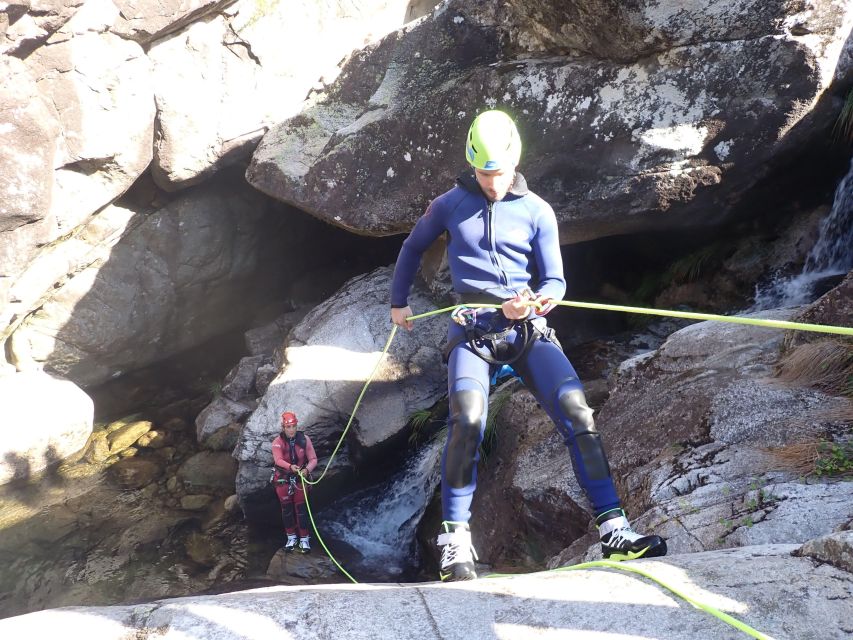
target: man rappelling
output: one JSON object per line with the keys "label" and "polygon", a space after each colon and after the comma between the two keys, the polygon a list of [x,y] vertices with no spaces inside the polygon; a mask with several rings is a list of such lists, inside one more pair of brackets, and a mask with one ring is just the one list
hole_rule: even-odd
{"label": "man rappelling", "polygon": [[475,554],[468,525],[477,476],[478,449],[485,432],[490,377],[509,363],[550,416],[569,449],[575,475],[591,503],[605,558],[625,559],[666,555],[666,541],[657,535],[644,536],[632,529],[616,492],[606,455],[581,383],[544,318],[566,291],[556,218],[551,206],[527,188],[524,178],[516,169],[521,155],[521,141],[514,121],[502,111],[492,110],[479,114],[469,128],[465,149],[473,174],[463,174],[452,189],[433,200],[402,246],[395,268],[391,294],[391,321],[410,330],[413,326],[407,299],[424,251],[443,233],[448,233],[448,259],[454,288],[464,304],[501,304],[500,309],[461,309],[449,324],[447,349],[449,413],[448,435],[441,463],[442,527],[437,543],[442,549],[439,577],[445,581],[476,579]]}
{"label": "man rappelling", "polygon": [[303,431],[297,430],[298,420],[294,413],[287,411],[281,414],[281,433],[272,441],[272,449],[275,468],[272,481],[281,506],[283,524],[287,538],[283,549],[288,552],[297,550],[303,553],[310,553],[309,520],[306,505],[306,498],[301,477],[307,477],[317,465],[317,457],[310,439]]}

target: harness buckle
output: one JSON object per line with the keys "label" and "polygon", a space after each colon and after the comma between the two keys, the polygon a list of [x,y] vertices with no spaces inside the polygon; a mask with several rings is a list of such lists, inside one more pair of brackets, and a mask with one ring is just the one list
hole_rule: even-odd
{"label": "harness buckle", "polygon": [[450,314],[453,321],[464,327],[472,327],[476,325],[478,313],[477,309],[470,308],[463,306],[459,306]]}

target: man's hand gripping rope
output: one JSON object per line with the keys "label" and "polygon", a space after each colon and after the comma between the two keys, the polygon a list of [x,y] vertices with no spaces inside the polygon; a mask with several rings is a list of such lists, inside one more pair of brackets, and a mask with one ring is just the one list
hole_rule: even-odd
{"label": "man's hand gripping rope", "polygon": [[549,297],[535,294],[530,289],[526,289],[515,297],[505,301],[501,305],[493,304],[457,305],[425,314],[415,316],[409,306],[399,308],[391,307],[391,321],[394,325],[404,328],[410,332],[413,328],[415,319],[433,315],[437,312],[452,311],[452,317],[455,322],[464,326],[471,318],[476,319],[477,308],[500,308],[507,319],[514,320],[528,319],[531,315],[544,316],[557,306],[557,302]]}
{"label": "man's hand gripping rope", "polygon": [[504,302],[501,306],[504,316],[511,320],[521,320],[530,319],[530,315],[540,316],[544,316],[556,306],[552,299],[542,295],[538,295],[529,289],[525,289],[522,293]]}

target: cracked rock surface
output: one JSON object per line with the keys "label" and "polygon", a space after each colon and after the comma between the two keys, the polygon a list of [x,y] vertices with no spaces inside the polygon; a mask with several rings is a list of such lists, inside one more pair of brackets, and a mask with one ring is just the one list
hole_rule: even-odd
{"label": "cracked rock surface", "polygon": [[[306,639],[363,638],[483,639],[556,636],[574,638],[613,635],[630,638],[727,640],[742,633],[640,576],[617,570],[589,570],[546,572],[452,584],[384,585],[326,585],[318,587],[276,587],[212,596],[200,596],[128,606],[63,608],[0,620],[0,632],[6,637],[41,636],[60,626],[69,635],[79,634],[91,640],[116,640],[130,636],[140,638],[230,640],[281,635]],[[714,606],[770,637],[833,640],[849,637],[853,630],[849,614],[853,575],[836,567],[792,555],[798,545],[767,545],[638,561],[632,564],[702,603]],[[369,611],[369,615],[354,616],[353,611]]]}

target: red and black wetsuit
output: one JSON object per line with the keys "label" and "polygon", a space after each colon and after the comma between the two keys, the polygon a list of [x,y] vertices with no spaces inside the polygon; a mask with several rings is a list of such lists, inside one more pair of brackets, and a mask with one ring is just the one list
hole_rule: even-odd
{"label": "red and black wetsuit", "polygon": [[287,534],[297,534],[301,537],[307,537],[309,533],[309,523],[302,483],[292,467],[303,468],[310,473],[317,465],[317,457],[310,439],[303,432],[298,431],[293,439],[288,439],[281,436],[276,437],[271,445],[275,466],[274,487],[281,504],[283,525]]}

